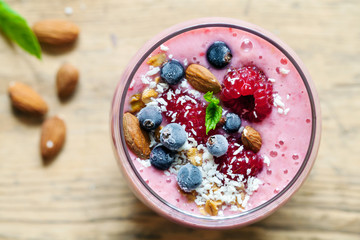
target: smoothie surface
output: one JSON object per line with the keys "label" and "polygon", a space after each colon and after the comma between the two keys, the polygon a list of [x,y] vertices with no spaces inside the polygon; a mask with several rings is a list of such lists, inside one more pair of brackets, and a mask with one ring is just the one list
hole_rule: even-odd
{"label": "smoothie surface", "polygon": [[[262,157],[264,162],[262,171],[245,183],[242,192],[235,193],[230,189],[231,195],[236,195],[235,201],[222,202],[218,207],[216,216],[226,216],[249,210],[262,204],[271,199],[289,184],[299,170],[308,151],[312,128],[312,112],[308,92],[300,75],[289,59],[277,48],[265,40],[251,33],[234,28],[222,27],[210,27],[191,30],[180,34],[164,42],[152,52],[138,68],[127,92],[124,105],[124,112],[132,111],[130,100],[136,94],[142,93],[146,89],[154,89],[158,95],[150,100],[146,105],[156,105],[162,110],[163,118],[162,126],[172,122],[178,123],[179,116],[170,115],[167,108],[169,102],[166,94],[169,88],[167,84],[159,79],[160,66],[152,66],[147,63],[150,57],[164,53],[167,60],[174,59],[180,62],[185,68],[191,64],[199,64],[210,70],[222,85],[225,75],[233,68],[238,68],[246,66],[254,66],[261,69],[273,87],[273,101],[271,113],[263,120],[259,122],[251,122],[243,118],[241,127],[251,126],[261,134],[262,144],[260,151],[256,154]],[[160,171],[151,166],[149,160],[138,158],[135,154],[128,150],[135,168],[149,187],[160,197],[173,206],[183,211],[198,215],[209,215],[205,208],[206,195],[204,190],[200,190],[192,195],[179,190],[176,178],[177,167],[173,167],[168,170]],[[232,59],[228,66],[222,69],[217,69],[211,66],[206,58],[207,48],[216,41],[224,41],[232,51]],[[217,169],[217,165],[206,152],[206,145],[198,143],[194,145],[194,140],[199,136],[191,130],[187,129],[190,147],[184,147],[185,152],[192,146],[201,149],[205,149],[203,153],[203,163],[211,161],[207,166],[202,166],[203,175],[209,180],[209,172]],[[176,90],[187,93],[199,105],[207,105],[203,97],[204,93],[196,91],[185,79],[184,80],[178,84],[170,87],[175,94]],[[223,109],[223,115],[233,110],[226,107],[220,102]],[[235,138],[240,138],[241,132],[233,134]],[[218,132],[230,136],[219,127]],[[151,139],[154,146],[155,144],[154,135]],[[221,92],[214,96],[221,98]],[[179,109],[184,107],[179,103]],[[236,198],[242,198],[239,203]],[[217,182],[217,187],[222,184]],[[211,192],[208,196],[211,200]],[[201,186],[208,190],[206,186]]]}

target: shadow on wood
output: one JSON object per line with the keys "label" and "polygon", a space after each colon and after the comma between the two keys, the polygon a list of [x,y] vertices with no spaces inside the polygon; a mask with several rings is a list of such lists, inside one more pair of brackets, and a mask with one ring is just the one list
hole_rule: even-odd
{"label": "shadow on wood", "polygon": [[[34,115],[26,113],[23,112],[17,109],[13,106],[11,106],[12,112],[16,119],[20,121],[20,122],[29,126],[40,126],[44,120],[46,116],[38,115]],[[40,127],[39,130],[40,132]]]}
{"label": "shadow on wood", "polygon": [[75,49],[77,45],[77,41],[71,43],[59,45],[53,45],[45,43],[42,43],[40,44],[43,52],[48,54],[51,55],[57,56],[58,55],[64,54],[70,52]]}

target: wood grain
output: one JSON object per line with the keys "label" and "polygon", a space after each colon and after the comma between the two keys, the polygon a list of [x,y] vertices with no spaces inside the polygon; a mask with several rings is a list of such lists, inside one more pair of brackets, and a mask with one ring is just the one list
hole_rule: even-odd
{"label": "wood grain", "polygon": [[[360,82],[360,49],[359,45],[360,27],[360,0],[346,0],[302,1],[298,0],[280,1],[273,0],[259,1],[214,1],[135,0],[131,1],[109,0],[75,0],[33,1],[9,0],[9,4],[32,23],[45,18],[69,18],[81,27],[80,39],[72,46],[59,49],[44,46],[43,60],[39,61],[28,55],[0,35],[0,239],[37,239],[84,239],[189,239],[360,239]],[[323,124],[322,141],[317,161],[309,178],[300,190],[289,203],[267,219],[245,228],[225,231],[195,230],[176,225],[155,214],[136,199],[123,180],[115,162],[109,136],[109,113],[112,94],[121,74],[129,60],[143,43],[166,27],[193,18],[208,16],[227,16],[252,22],[276,34],[295,50],[307,66],[315,82],[321,101]],[[65,146],[61,153],[50,166],[43,167],[39,149],[41,119],[30,118],[12,109],[6,91],[9,81],[22,81],[34,87],[50,105],[49,116],[62,113],[67,124],[68,134]],[[80,68],[81,77],[79,88],[70,101],[60,102],[56,96],[55,75],[58,68],[65,60]],[[74,11],[73,15],[66,16],[63,9],[70,5]]]}

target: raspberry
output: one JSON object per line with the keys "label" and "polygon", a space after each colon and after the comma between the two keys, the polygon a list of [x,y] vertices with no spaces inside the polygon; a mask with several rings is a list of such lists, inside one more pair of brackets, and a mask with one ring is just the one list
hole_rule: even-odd
{"label": "raspberry", "polygon": [[224,87],[221,95],[221,99],[226,107],[228,107],[243,118],[253,122],[259,122],[266,118],[266,116],[272,111],[273,97],[272,98],[273,90],[272,82],[267,81],[267,78],[261,70],[255,66],[246,66],[241,68],[232,70],[228,72],[224,79]]}
{"label": "raspberry", "polygon": [[214,134],[218,131],[217,129],[209,131],[208,135],[206,135],[205,119],[206,111],[207,104],[197,99],[192,95],[181,90],[180,93],[175,94],[171,94],[171,97],[167,98],[169,90],[173,93],[177,92],[174,89],[170,88],[160,96],[167,102],[167,112],[163,115],[168,123],[174,122],[186,126],[185,129],[190,135],[192,137],[200,144],[205,144],[208,137]]}
{"label": "raspberry", "polygon": [[228,150],[226,154],[220,157],[215,158],[215,162],[219,165],[217,170],[231,178],[229,179],[237,180],[239,176],[234,176],[229,173],[236,174],[240,174],[244,176],[244,180],[251,176],[255,176],[262,171],[263,167],[263,158],[259,155],[247,150],[237,151],[239,149],[240,145],[235,137],[229,137],[228,139],[229,145]]}

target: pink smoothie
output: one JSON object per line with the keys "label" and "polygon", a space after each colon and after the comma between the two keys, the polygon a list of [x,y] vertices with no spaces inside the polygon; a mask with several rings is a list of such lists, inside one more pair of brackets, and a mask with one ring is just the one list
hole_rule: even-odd
{"label": "pink smoothie", "polygon": [[[296,174],[303,162],[308,150],[312,128],[312,114],[308,93],[301,77],[292,63],[283,53],[268,42],[261,38],[248,32],[233,28],[217,27],[210,27],[192,30],[176,36],[166,41],[152,52],[139,67],[133,79],[125,99],[124,112],[130,111],[130,105],[129,101],[132,95],[140,93],[146,88],[153,88],[161,93],[167,84],[163,83],[159,88],[155,82],[155,78],[159,75],[158,68],[150,66],[146,63],[149,57],[161,53],[165,53],[168,59],[175,59],[182,63],[185,69],[190,63],[197,63],[209,69],[217,78],[221,84],[230,67],[238,68],[249,65],[255,65],[261,69],[273,84],[274,94],[274,103],[272,113],[259,123],[252,123],[242,119],[242,126],[250,125],[262,135],[262,146],[258,154],[265,158],[263,171],[257,175],[254,189],[250,190],[242,207],[234,207],[230,204],[225,204],[219,208],[219,216],[237,214],[242,211],[249,210],[262,204],[272,198],[286,187]],[[140,160],[129,150],[133,163],[142,178],[155,193],[176,208],[195,215],[206,215],[201,209],[201,198],[196,201],[189,201],[184,194],[178,190],[176,178],[176,169],[168,171],[160,171],[151,166],[148,160]],[[230,63],[226,68],[219,70],[212,67],[206,59],[206,52],[209,46],[216,41],[223,41],[230,47],[233,57]],[[203,101],[203,93],[197,93],[192,97],[198,101]],[[191,86],[184,81],[179,88],[192,90]],[[193,133],[189,132],[189,137],[193,137]],[[161,103],[154,103],[161,108]],[[166,126],[166,121],[161,124]]]}

